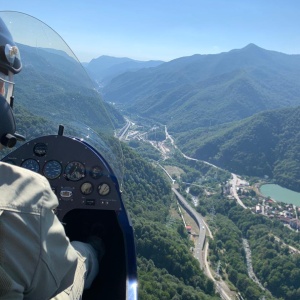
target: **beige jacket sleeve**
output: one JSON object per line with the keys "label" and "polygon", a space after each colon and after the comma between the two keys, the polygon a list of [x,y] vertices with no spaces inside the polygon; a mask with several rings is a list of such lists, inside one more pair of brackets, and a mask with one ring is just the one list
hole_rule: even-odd
{"label": "beige jacket sleeve", "polygon": [[73,281],[77,260],[77,254],[67,238],[63,227],[53,212],[58,204],[57,198],[52,191],[48,182],[44,177],[24,169],[0,163],[0,279],[0,299],[48,299],[69,286]]}

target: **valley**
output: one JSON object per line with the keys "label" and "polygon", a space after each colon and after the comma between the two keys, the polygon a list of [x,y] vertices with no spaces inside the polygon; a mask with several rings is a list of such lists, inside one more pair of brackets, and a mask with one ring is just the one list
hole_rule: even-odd
{"label": "valley", "polygon": [[[181,180],[181,175],[184,171],[174,165],[164,162],[172,160],[174,153],[179,153],[186,161],[198,161],[188,156],[181,152],[170,134],[168,133],[167,126],[163,126],[165,134],[165,139],[157,141],[147,139],[149,132],[161,131],[160,127],[155,125],[145,130],[147,126],[140,125],[126,118],[127,122],[118,137],[127,143],[135,139],[143,143],[147,143],[156,150],[160,154],[160,158],[154,163],[162,168],[173,186],[172,190],[180,200],[181,205],[184,205],[184,211],[190,205],[196,208],[201,205],[201,200],[189,193],[189,187],[186,191],[186,198],[190,204],[186,203],[182,195],[178,193],[184,187],[194,185],[200,187],[202,186],[192,182],[188,183]],[[210,260],[211,250],[209,250],[209,241],[214,238],[209,227],[214,231],[214,226],[212,223],[212,217],[208,215],[204,218],[192,208],[187,209],[192,212],[193,216],[199,225],[193,225],[192,229],[195,235],[192,239],[194,244],[193,251],[206,275],[214,281],[215,287],[223,299],[244,299],[239,292],[233,289],[231,285],[219,275],[218,267],[214,269],[214,262]],[[232,173],[231,177],[226,186],[224,194],[229,198],[234,199],[239,206],[245,210],[250,211],[254,214],[260,214],[270,218],[269,213],[267,213],[266,199],[260,194],[261,199],[260,209],[258,212],[252,200],[245,199],[242,190],[254,191],[260,179],[256,178],[257,182],[250,178],[246,180]],[[246,254],[245,259],[247,266],[249,276],[257,286],[265,295],[265,299],[272,298],[270,291],[266,290],[256,276],[252,266],[251,251],[248,241],[244,238],[241,244],[244,249]],[[219,193],[214,184],[213,186],[208,185],[203,189],[206,197]],[[202,162],[213,169],[222,169],[208,162]],[[208,230],[209,238],[205,240],[203,239],[207,234],[205,228]],[[204,220],[198,220],[197,214]],[[294,249],[292,245],[287,245],[290,249]],[[248,180],[253,181],[250,187]],[[201,223],[206,225],[202,227]],[[300,250],[291,250],[293,252]],[[184,221],[185,226],[188,224]],[[287,228],[292,229],[289,225]],[[278,211],[282,211],[278,207]],[[294,208],[296,212],[298,208]]]}

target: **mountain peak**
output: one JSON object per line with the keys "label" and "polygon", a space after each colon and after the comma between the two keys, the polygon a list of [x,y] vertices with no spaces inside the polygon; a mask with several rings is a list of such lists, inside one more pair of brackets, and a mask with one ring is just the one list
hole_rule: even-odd
{"label": "mountain peak", "polygon": [[261,48],[255,44],[253,43],[249,43],[248,45],[241,49],[263,49]]}
{"label": "mountain peak", "polygon": [[274,51],[270,51],[260,47],[253,43],[251,43],[240,49],[235,49],[228,52],[228,53],[236,55],[241,55],[247,57],[248,59],[253,58],[259,59],[257,58],[267,59],[268,56]]}
{"label": "mountain peak", "polygon": [[260,51],[266,51],[266,50],[260,47],[253,43],[250,43],[244,47],[240,49],[236,49],[232,51],[237,51],[250,52],[250,51],[252,52],[257,51],[255,52]]}

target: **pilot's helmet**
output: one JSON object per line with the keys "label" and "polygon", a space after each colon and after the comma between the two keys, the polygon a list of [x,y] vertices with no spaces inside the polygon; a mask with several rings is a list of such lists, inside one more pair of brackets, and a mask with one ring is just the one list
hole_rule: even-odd
{"label": "pilot's helmet", "polygon": [[16,144],[16,137],[14,136],[16,129],[14,117],[12,110],[12,106],[14,85],[13,76],[21,71],[22,67],[19,50],[14,42],[10,33],[7,27],[0,17],[0,142],[3,146],[12,147]]}

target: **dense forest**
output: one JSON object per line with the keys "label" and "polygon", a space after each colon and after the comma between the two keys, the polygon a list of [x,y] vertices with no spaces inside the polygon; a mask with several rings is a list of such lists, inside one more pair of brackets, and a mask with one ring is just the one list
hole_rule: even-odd
{"label": "dense forest", "polygon": [[299,120],[300,112],[300,107],[295,108],[289,108],[265,112],[255,115],[249,118],[221,129],[217,129],[213,132],[200,133],[198,138],[194,138],[196,132],[180,136],[178,140],[183,149],[196,158],[208,161],[228,170],[235,173],[262,177],[265,175],[275,179],[277,183],[288,188],[300,191],[300,168],[299,164],[300,156],[300,124]]}
{"label": "dense forest", "polygon": [[236,224],[243,235],[248,239],[252,252],[253,268],[264,287],[270,291],[275,297],[290,300],[294,300],[299,299],[300,295],[299,269],[300,265],[300,255],[297,253],[291,253],[290,249],[282,243],[287,236],[292,235],[294,242],[299,241],[299,237],[297,233],[289,232],[283,240],[276,241],[274,236],[277,236],[277,232],[282,232],[284,231],[282,223],[277,222],[273,222],[268,219],[261,216],[254,215],[237,207],[232,209],[228,213],[228,217]]}

